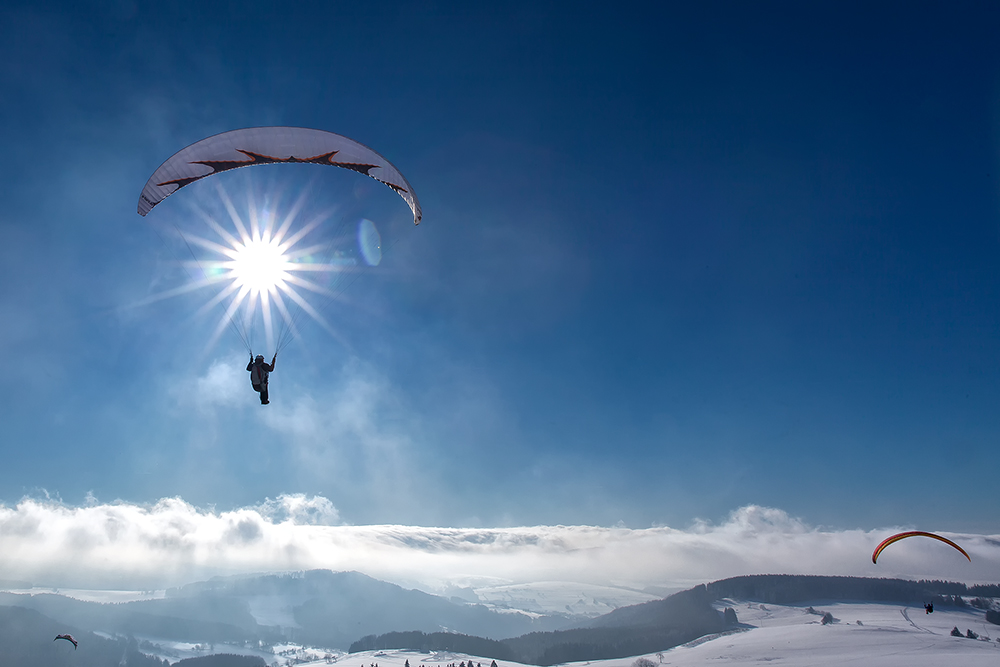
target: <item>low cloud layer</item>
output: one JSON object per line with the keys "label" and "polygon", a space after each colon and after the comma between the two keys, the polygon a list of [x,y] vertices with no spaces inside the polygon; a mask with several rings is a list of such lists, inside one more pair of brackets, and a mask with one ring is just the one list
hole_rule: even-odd
{"label": "low cloud layer", "polygon": [[972,582],[995,581],[1000,563],[1000,536],[944,533],[964,546],[973,558],[971,564],[953,550],[935,541],[916,538],[895,544],[874,566],[870,559],[873,546],[897,529],[831,531],[812,527],[778,509],[750,506],[739,508],[721,525],[699,522],[686,529],[579,526],[540,526],[486,529],[466,529],[384,525],[362,526],[341,525],[337,509],[325,498],[295,494],[266,500],[258,505],[227,511],[196,507],[178,498],[164,499],[151,506],[95,501],[76,507],[44,499],[24,499],[14,507],[0,506],[0,566],[6,579],[21,579],[40,585],[85,588],[151,589],[172,586],[217,575],[323,568],[360,571],[374,577],[435,591],[452,584],[468,586],[560,580],[603,585],[679,588],[736,575],[756,573],[792,573],[945,579]]}

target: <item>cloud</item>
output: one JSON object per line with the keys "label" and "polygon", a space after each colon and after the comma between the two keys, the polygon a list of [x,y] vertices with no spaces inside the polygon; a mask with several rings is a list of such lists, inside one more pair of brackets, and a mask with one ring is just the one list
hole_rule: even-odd
{"label": "cloud", "polygon": [[249,385],[243,367],[231,360],[220,361],[216,359],[212,363],[205,375],[198,377],[190,387],[181,382],[175,382],[170,385],[170,390],[178,404],[185,407],[194,407],[205,413],[216,408],[236,408],[246,405]]}
{"label": "cloud", "polygon": [[308,497],[303,494],[280,495],[276,500],[267,499],[257,507],[259,513],[273,522],[282,522],[289,521],[297,525],[336,525],[340,523],[339,512],[328,499],[318,496]]}
{"label": "cloud", "polygon": [[[317,524],[339,523],[342,516],[354,523],[379,523],[387,521],[436,525],[456,523],[448,512],[455,506],[472,513],[453,499],[471,489],[451,484],[447,477],[449,462],[437,455],[440,440],[429,436],[428,417],[399,383],[371,363],[357,357],[328,355],[321,345],[311,349],[306,341],[290,350],[271,377],[271,405],[261,406],[249,382],[245,357],[231,350],[203,363],[171,359],[172,364],[150,382],[152,401],[162,407],[142,413],[143,419],[123,418],[133,430],[122,438],[132,457],[131,461],[106,460],[105,476],[122,476],[112,482],[89,478],[82,489],[72,490],[73,481],[57,485],[76,502],[88,488],[102,500],[117,497],[147,503],[174,494],[200,507],[215,502],[224,507],[257,505],[265,495],[272,498],[295,491],[329,499],[327,508],[311,508]],[[20,494],[1,499],[9,503],[17,502]]]}
{"label": "cloud", "polygon": [[993,581],[1000,561],[1000,536],[945,533],[971,552],[972,564],[933,541],[912,540],[895,545],[875,567],[870,560],[871,548],[897,527],[874,531],[815,529],[777,509],[749,506],[738,509],[721,525],[698,522],[689,529],[561,526],[467,529],[392,525],[338,526],[339,514],[327,498],[297,494],[268,499],[258,505],[225,511],[196,507],[179,498],[165,498],[152,505],[89,502],[78,508],[47,499],[24,498],[14,507],[0,506],[0,565],[6,578],[32,580],[35,584],[82,588],[155,588],[176,585],[217,575],[323,568],[360,571],[374,577],[436,591],[458,581],[462,585],[567,581],[600,585],[679,588],[736,575],[758,573],[789,573],[949,579],[967,582]]}
{"label": "cloud", "polygon": [[[220,408],[228,415],[235,409],[252,410],[255,422],[283,440],[282,450],[291,452],[304,470],[326,477],[343,472],[352,457],[374,458],[377,468],[383,470],[402,456],[409,445],[408,432],[418,429],[416,416],[395,397],[398,393],[383,376],[352,356],[339,368],[333,385],[317,391],[292,381],[275,387],[272,376],[272,393],[280,396],[265,410],[259,410],[244,367],[231,360],[214,360],[206,372],[187,384],[179,377],[169,379],[168,392],[180,410],[195,409],[213,424]],[[385,418],[386,413],[393,415],[391,420]]]}

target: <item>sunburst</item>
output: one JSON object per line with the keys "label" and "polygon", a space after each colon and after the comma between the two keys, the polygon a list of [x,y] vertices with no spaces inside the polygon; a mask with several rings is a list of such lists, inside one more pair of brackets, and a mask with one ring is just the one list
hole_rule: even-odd
{"label": "sunburst", "polygon": [[273,209],[259,209],[249,196],[246,220],[238,212],[225,190],[218,184],[216,190],[229,218],[229,226],[195,204],[194,212],[212,234],[200,234],[182,230],[172,223],[176,232],[183,240],[193,260],[181,262],[188,270],[190,281],[183,286],[154,295],[144,303],[205,289],[215,289],[214,293],[198,311],[201,315],[222,305],[224,311],[206,347],[212,348],[226,328],[231,329],[252,353],[254,345],[253,334],[258,318],[262,323],[268,350],[278,351],[299,333],[296,324],[298,312],[304,312],[331,334],[337,334],[321,313],[323,306],[310,303],[307,293],[317,297],[322,304],[338,297],[339,292],[309,277],[318,273],[327,275],[346,272],[359,265],[357,258],[335,250],[337,238],[324,243],[316,242],[317,232],[331,216],[330,212],[317,215],[297,229],[295,225],[306,197],[305,192],[278,225]]}

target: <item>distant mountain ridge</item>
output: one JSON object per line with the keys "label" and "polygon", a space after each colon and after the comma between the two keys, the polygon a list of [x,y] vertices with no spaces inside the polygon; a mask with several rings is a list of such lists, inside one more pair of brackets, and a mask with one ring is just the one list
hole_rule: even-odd
{"label": "distant mountain ridge", "polygon": [[481,604],[458,602],[375,579],[357,572],[334,572],[327,570],[313,570],[294,574],[245,577],[218,578],[168,591],[168,598],[196,599],[217,598],[244,600],[249,608],[263,600],[295,599],[299,602],[287,611],[296,625],[282,628],[282,633],[287,639],[319,646],[343,648],[372,628],[396,629],[401,627],[427,632],[448,631],[497,637],[509,637],[533,631],[545,631],[567,627],[575,618],[564,615],[531,616],[520,613],[499,613]]}
{"label": "distant mountain ridge", "polygon": [[457,602],[375,579],[356,572],[332,572],[326,569],[287,574],[216,578],[168,590],[165,598],[106,604],[83,601],[55,594],[0,593],[0,605],[30,608],[60,622],[85,630],[200,643],[229,643],[294,641],[315,646],[346,649],[352,641],[367,634],[383,633],[402,628],[426,632],[447,631],[498,637],[512,637],[530,632],[562,629],[578,619],[568,615],[534,615],[496,612],[480,604]]}

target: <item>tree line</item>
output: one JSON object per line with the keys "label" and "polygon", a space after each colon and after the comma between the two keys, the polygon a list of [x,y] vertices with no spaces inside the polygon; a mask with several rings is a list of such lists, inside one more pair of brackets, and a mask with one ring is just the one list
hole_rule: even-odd
{"label": "tree line", "polygon": [[734,598],[776,604],[790,604],[818,600],[856,600],[860,601],[950,604],[954,604],[964,596],[986,597],[1000,597],[1000,585],[978,585],[968,586],[963,583],[934,580],[922,580],[916,581],[887,578],[869,578],[838,576],[799,575],[747,575],[713,582],[707,585],[709,595],[714,599]]}

